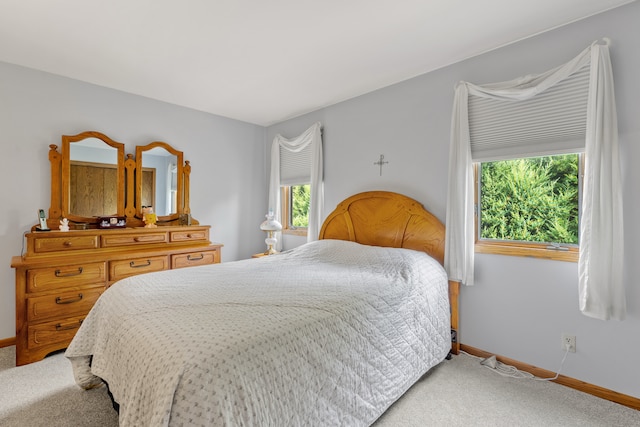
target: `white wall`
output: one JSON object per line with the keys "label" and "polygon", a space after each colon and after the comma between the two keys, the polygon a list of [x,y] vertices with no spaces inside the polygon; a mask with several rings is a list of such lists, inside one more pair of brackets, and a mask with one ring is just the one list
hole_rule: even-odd
{"label": "white wall", "polygon": [[0,180],[3,184],[0,190],[0,323],[0,339],[15,337],[15,297],[14,272],[10,267],[11,257],[21,253],[23,233],[36,223],[38,208],[48,210],[50,202],[50,168],[48,158],[49,144],[61,145],[61,134],[71,135],[88,130],[100,131],[115,140],[126,144],[125,152],[135,154],[135,145],[145,145],[153,141],[165,141],[184,153],[184,159],[191,161],[191,208],[193,216],[203,224],[211,224],[211,240],[223,243],[222,261],[246,258],[262,249],[264,236],[258,227],[263,218],[266,203],[265,158],[265,128],[200,112],[0,62]]}
{"label": "white wall", "polygon": [[[325,182],[325,216],[343,199],[358,192],[372,190],[393,190],[417,199],[443,221],[445,217],[449,137],[454,85],[461,80],[484,83],[508,80],[526,74],[542,72],[568,61],[597,39],[608,36],[612,41],[611,54],[616,84],[625,202],[626,253],[624,267],[628,304],[628,319],[622,322],[593,320],[578,311],[577,265],[573,263],[492,255],[478,255],[476,261],[476,286],[461,289],[461,342],[485,350],[553,371],[557,369],[563,354],[560,348],[560,337],[563,332],[577,335],[577,353],[568,355],[563,371],[565,375],[639,398],[640,390],[637,363],[640,358],[640,289],[638,282],[640,267],[637,243],[640,239],[640,202],[638,196],[640,185],[640,168],[633,164],[640,159],[640,25],[640,4],[636,2],[608,12],[377,91],[270,127],[267,134],[267,144],[279,133],[292,138],[317,120],[324,124]],[[388,162],[381,177],[375,163],[381,153]],[[301,243],[300,239],[285,239],[285,249]]]}

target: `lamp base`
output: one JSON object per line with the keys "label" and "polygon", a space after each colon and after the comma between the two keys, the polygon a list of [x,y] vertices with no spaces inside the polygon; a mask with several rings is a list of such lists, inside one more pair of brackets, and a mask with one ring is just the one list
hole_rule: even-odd
{"label": "lamp base", "polygon": [[274,235],[274,232],[270,230],[269,232],[268,230],[268,236],[265,240],[265,244],[266,243],[268,248],[267,249],[264,253],[266,255],[272,255],[278,253],[274,246],[276,245],[277,241],[277,240]]}

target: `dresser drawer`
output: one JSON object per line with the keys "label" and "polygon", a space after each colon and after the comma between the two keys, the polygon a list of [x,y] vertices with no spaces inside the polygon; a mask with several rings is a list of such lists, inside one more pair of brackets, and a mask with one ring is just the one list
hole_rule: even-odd
{"label": "dresser drawer", "polygon": [[171,258],[171,268],[173,269],[201,265],[205,265],[220,262],[220,258],[219,251],[215,250],[208,251],[196,252],[172,255]]}
{"label": "dresser drawer", "polygon": [[102,235],[102,247],[111,247],[124,246],[148,244],[168,243],[167,232],[158,232],[156,233],[126,234],[118,235],[112,235],[106,234]]}
{"label": "dresser drawer", "polygon": [[31,293],[52,290],[68,287],[87,285],[98,283],[105,283],[106,279],[106,262],[98,262],[96,263],[76,264],[56,267],[36,268],[27,271],[27,287],[26,292]]}
{"label": "dresser drawer", "polygon": [[168,256],[156,256],[154,257],[139,258],[126,260],[112,261],[109,264],[109,281],[116,281],[127,277],[144,273],[159,271],[169,269],[169,261]]}
{"label": "dresser drawer", "polygon": [[170,232],[170,241],[173,242],[201,241],[208,241],[209,237],[208,229],[197,229],[199,230],[194,230],[174,231]]}
{"label": "dresser drawer", "polygon": [[58,343],[67,343],[71,341],[84,320],[84,316],[79,316],[57,321],[53,321],[36,325],[29,325],[27,335],[27,348],[31,350],[43,346],[49,346]]}
{"label": "dresser drawer", "polygon": [[86,236],[62,237],[39,237],[34,239],[34,251],[37,253],[42,253],[60,251],[65,251],[85,249],[93,249],[98,248],[98,235],[88,235]]}
{"label": "dresser drawer", "polygon": [[32,322],[37,322],[50,319],[63,318],[87,314],[104,290],[104,286],[100,288],[92,288],[75,291],[67,292],[27,298],[27,321]]}

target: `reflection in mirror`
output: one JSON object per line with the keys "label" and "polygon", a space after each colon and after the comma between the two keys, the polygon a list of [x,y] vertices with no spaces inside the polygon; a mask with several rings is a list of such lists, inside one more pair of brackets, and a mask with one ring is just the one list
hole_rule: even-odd
{"label": "reflection in mirror", "polygon": [[177,156],[172,154],[162,147],[156,147],[148,151],[145,151],[142,155],[142,181],[141,206],[152,206],[157,216],[168,216],[177,213]]}
{"label": "reflection in mirror", "polygon": [[73,136],[63,135],[62,140],[62,163],[60,192],[54,191],[52,185],[52,202],[55,193],[61,195],[61,207],[60,216],[75,222],[96,223],[99,216],[124,216],[124,144],[117,142],[98,132],[88,131]]}
{"label": "reflection in mirror", "polygon": [[75,215],[87,217],[117,215],[118,209],[117,205],[118,199],[118,150],[108,145],[96,138],[88,138],[70,145],[69,154],[70,168],[69,191],[69,211]]}

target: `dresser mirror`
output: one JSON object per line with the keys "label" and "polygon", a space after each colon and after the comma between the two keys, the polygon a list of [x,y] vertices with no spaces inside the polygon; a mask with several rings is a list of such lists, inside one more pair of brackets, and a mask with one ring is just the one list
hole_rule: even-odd
{"label": "dresser mirror", "polygon": [[164,142],[155,142],[135,148],[135,159],[132,154],[125,155],[124,144],[116,141],[99,132],[89,131],[74,135],[63,135],[60,153],[57,145],[50,145],[49,158],[51,165],[51,203],[48,215],[48,227],[58,229],[61,218],[68,218],[72,229],[97,227],[103,217],[125,217],[127,227],[144,227],[142,206],[152,207],[157,216],[157,225],[168,225],[199,224],[190,217],[189,198],[189,179],[191,168],[188,161],[183,161],[183,153]]}
{"label": "dresser mirror", "polygon": [[136,147],[136,179],[136,217],[142,218],[142,207],[151,206],[160,221],[166,221],[178,219],[183,212],[184,203],[183,160],[183,153],[163,142],[153,142],[147,145]]}
{"label": "dresser mirror", "polygon": [[98,132],[84,132],[78,135],[62,137],[61,216],[77,223],[89,223],[95,221],[95,217],[108,216],[124,216],[125,189],[124,156],[124,144],[117,142]]}

